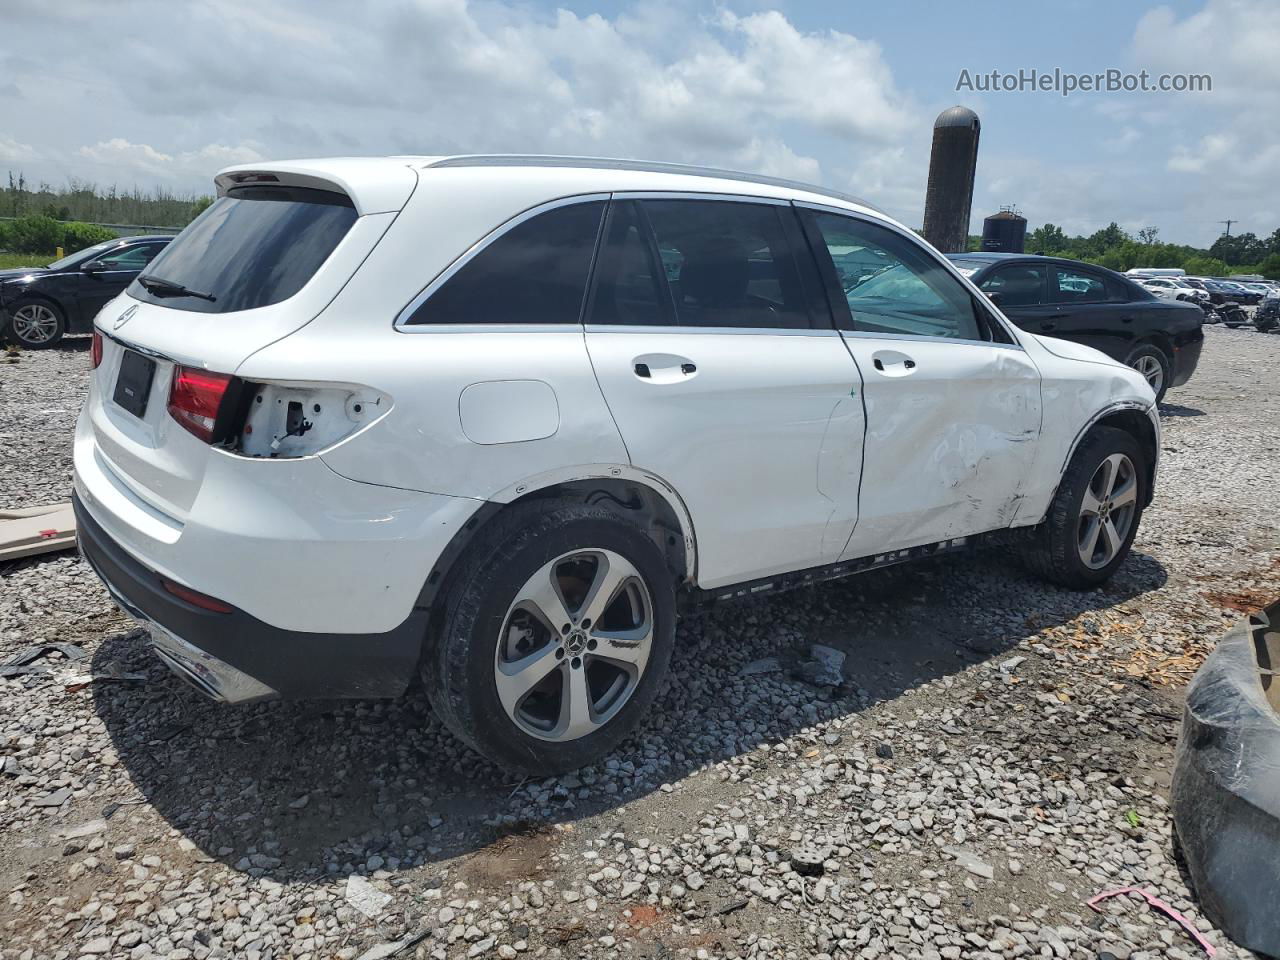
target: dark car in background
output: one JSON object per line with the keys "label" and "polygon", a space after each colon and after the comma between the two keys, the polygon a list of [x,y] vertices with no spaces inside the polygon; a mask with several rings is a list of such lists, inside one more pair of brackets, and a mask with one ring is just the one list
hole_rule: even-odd
{"label": "dark car in background", "polygon": [[1142,372],[1160,400],[1169,388],[1186,383],[1196,368],[1203,342],[1203,310],[1194,304],[1158,298],[1131,279],[1108,269],[1067,259],[1030,255],[979,252],[948,255],[955,265],[996,302],[1004,314],[1019,327],[1033,333],[1057,337],[1090,346]]}
{"label": "dark car in background", "polygon": [[1257,305],[1263,298],[1263,294],[1247,287],[1239,282],[1221,278],[1214,278],[1214,282],[1222,289],[1227,299],[1243,305]]}
{"label": "dark car in background", "polygon": [[0,331],[22,347],[35,349],[53,346],[66,334],[91,333],[93,318],[105,304],[125,289],[145,266],[171,241],[173,237],[152,235],[120,238],[89,247],[42,267],[0,270]]}

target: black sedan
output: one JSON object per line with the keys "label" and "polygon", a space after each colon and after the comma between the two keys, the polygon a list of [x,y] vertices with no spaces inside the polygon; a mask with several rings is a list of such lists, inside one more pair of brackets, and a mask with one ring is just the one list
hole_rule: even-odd
{"label": "black sedan", "polygon": [[52,346],[66,334],[91,332],[94,317],[103,306],[123,290],[172,238],[168,236],[137,236],[117,239],[89,247],[42,267],[0,270],[0,331],[6,330],[12,340],[26,348],[42,348]]}
{"label": "black sedan", "polygon": [[1030,255],[980,252],[948,255],[955,265],[995,302],[1012,322],[1029,332],[1057,337],[1090,346],[1142,372],[1160,400],[1167,389],[1186,383],[1194,372],[1203,345],[1203,310],[1193,304],[1159,299],[1134,281],[1108,269],[1072,260]]}

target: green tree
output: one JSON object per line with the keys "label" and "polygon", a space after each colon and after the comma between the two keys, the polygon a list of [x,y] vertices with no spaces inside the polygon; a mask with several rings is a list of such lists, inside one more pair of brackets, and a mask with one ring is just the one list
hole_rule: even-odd
{"label": "green tree", "polygon": [[214,202],[214,197],[210,196],[200,196],[191,207],[189,220],[193,220],[207,209]]}
{"label": "green tree", "polygon": [[1033,252],[1040,252],[1047,255],[1068,251],[1068,238],[1061,228],[1051,223],[1046,223],[1029,234],[1026,240],[1026,248]]}
{"label": "green tree", "polygon": [[1258,268],[1258,272],[1268,279],[1275,280],[1280,280],[1280,249],[1277,252],[1273,253],[1260,263]]}
{"label": "green tree", "polygon": [[1207,256],[1195,256],[1186,260],[1183,267],[1190,276],[1225,276],[1228,271],[1228,265],[1220,259]]}
{"label": "green tree", "polygon": [[1138,231],[1138,241],[1145,245],[1152,245],[1157,242],[1159,231],[1158,227],[1153,226],[1143,228]]}

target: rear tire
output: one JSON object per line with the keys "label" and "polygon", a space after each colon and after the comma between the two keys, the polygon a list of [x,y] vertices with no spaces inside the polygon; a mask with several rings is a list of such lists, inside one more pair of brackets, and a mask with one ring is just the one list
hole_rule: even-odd
{"label": "rear tire", "polygon": [[1111,577],[1130,552],[1147,497],[1147,467],[1142,450],[1132,434],[1110,427],[1096,427],[1084,438],[1063,475],[1045,520],[1030,532],[1031,541],[1024,549],[1024,558],[1029,568],[1045,579],[1068,588],[1082,590],[1096,587]]}
{"label": "rear tire", "polygon": [[1127,359],[1125,364],[1139,371],[1153,388],[1157,402],[1162,401],[1167,391],[1171,372],[1171,365],[1169,359],[1161,349],[1149,344],[1138,345]]}
{"label": "rear tire", "polygon": [[643,529],[606,507],[556,501],[535,501],[509,508],[484,527],[449,575],[437,624],[421,666],[432,707],[455,735],[491,760],[531,776],[544,776],[579,768],[600,758],[632,733],[657,696],[675,643],[675,580],[660,549]]}
{"label": "rear tire", "polygon": [[52,347],[63,338],[66,328],[65,318],[61,309],[51,301],[37,298],[16,302],[9,307],[8,335],[13,342],[25,349],[42,349]]}

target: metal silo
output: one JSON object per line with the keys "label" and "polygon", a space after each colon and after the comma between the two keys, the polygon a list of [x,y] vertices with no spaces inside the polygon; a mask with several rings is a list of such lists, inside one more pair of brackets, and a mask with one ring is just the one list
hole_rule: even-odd
{"label": "metal silo", "polygon": [[924,238],[942,252],[963,252],[966,248],[981,122],[974,112],[962,106],[955,106],[940,114],[935,122],[924,214],[923,230]]}
{"label": "metal silo", "polygon": [[1027,221],[1014,207],[1002,207],[999,213],[984,218],[981,249],[985,251],[1017,253],[1023,253],[1024,249]]}

